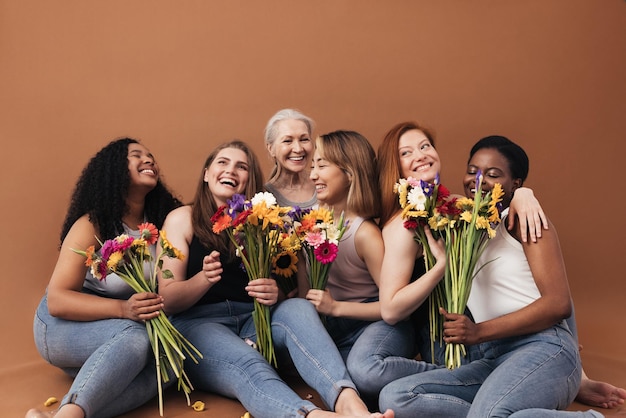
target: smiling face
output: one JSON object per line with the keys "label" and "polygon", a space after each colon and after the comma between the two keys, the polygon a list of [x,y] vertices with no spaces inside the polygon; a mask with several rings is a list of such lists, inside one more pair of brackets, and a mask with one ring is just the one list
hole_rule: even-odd
{"label": "smiling face", "polygon": [[411,177],[430,182],[434,181],[441,168],[439,156],[437,152],[426,135],[418,130],[414,129],[406,132],[400,136],[398,146],[401,174],[403,178]]}
{"label": "smiling face", "polygon": [[482,191],[485,193],[491,190],[495,183],[501,183],[504,192],[503,201],[503,207],[508,207],[513,194],[514,190],[521,186],[521,179],[514,179],[511,171],[509,162],[506,157],[494,148],[482,148],[473,155],[468,163],[466,172],[463,182],[465,196],[472,198],[474,195],[476,184],[476,174],[480,170],[483,176]]}
{"label": "smiling face", "polygon": [[335,164],[330,162],[323,157],[317,149],[314,154],[313,160],[311,168],[310,178],[314,182],[318,201],[331,207],[338,206],[345,206],[350,188],[350,179],[347,173]]}
{"label": "smiling face", "polygon": [[144,188],[151,190],[156,186],[159,178],[159,169],[154,157],[146,147],[138,143],[129,143],[127,156],[128,162],[128,166],[130,177],[130,188]]}
{"label": "smiling face", "polygon": [[245,152],[236,148],[224,148],[218,152],[215,158],[205,170],[204,179],[208,186],[218,206],[225,205],[227,200],[231,198],[234,194],[244,194],[249,176],[249,164]]}
{"label": "smiling face", "polygon": [[276,128],[277,135],[275,139],[271,144],[267,144],[268,150],[279,166],[288,171],[298,173],[304,170],[308,167],[313,150],[313,145],[307,125],[302,121],[294,119],[286,119],[277,123]]}

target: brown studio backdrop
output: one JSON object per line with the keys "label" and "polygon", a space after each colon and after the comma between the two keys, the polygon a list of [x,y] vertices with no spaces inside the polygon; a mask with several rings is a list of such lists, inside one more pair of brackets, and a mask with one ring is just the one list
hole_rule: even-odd
{"label": "brown studio backdrop", "polygon": [[[0,131],[4,173],[0,182],[2,279],[0,283],[2,352],[1,369],[40,359],[32,342],[32,315],[56,261],[58,235],[73,184],[88,159],[107,142],[122,135],[141,139],[157,157],[168,184],[186,200],[190,200],[204,159],[217,143],[237,137],[254,145],[267,175],[271,166],[262,142],[262,130],[268,118],[279,108],[297,107],[317,121],[316,134],[338,129],[360,130],[377,147],[384,132],[395,123],[412,118],[433,126],[444,163],[443,182],[458,192],[469,147],[480,137],[495,133],[506,135],[523,145],[531,157],[531,173],[527,185],[533,188],[559,232],[577,310],[584,355],[619,358],[626,340],[624,313],[623,187],[622,182],[626,104],[626,2],[620,0],[478,1],[353,1],[333,2],[123,1],[89,2],[70,0],[61,2],[0,0]],[[623,358],[615,367],[626,368]]]}

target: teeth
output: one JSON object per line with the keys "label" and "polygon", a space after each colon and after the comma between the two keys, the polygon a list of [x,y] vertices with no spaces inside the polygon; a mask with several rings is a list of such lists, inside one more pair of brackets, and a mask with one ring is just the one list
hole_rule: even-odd
{"label": "teeth", "polygon": [[155,174],[153,170],[151,169],[143,169],[145,170],[141,170],[140,173],[144,173]]}
{"label": "teeth", "polygon": [[304,156],[299,156],[301,157],[290,157],[289,159],[293,161],[302,161],[304,158]]}
{"label": "teeth", "polygon": [[229,185],[233,187],[237,186],[236,185],[236,184],[233,180],[227,179],[225,179],[220,181],[220,184],[224,184]]}
{"label": "teeth", "polygon": [[326,186],[324,185],[317,185],[315,186],[316,190],[317,191],[322,190],[326,188]]}

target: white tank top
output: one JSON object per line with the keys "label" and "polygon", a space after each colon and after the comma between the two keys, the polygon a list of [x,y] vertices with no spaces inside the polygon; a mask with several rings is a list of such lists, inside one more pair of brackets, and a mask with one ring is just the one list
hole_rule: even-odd
{"label": "white tank top", "polygon": [[493,260],[483,267],[474,278],[468,302],[468,306],[476,323],[482,322],[514,312],[530,304],[541,296],[533,277],[521,243],[511,236],[506,228],[506,215],[497,227],[495,237],[489,241],[476,266],[477,270],[488,261]]}

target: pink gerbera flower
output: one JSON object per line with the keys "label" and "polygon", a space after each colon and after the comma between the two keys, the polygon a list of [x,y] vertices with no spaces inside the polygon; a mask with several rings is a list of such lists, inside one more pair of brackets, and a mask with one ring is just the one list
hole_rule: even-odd
{"label": "pink gerbera flower", "polygon": [[310,232],[306,235],[305,240],[309,245],[313,247],[317,247],[323,243],[324,242],[324,238],[321,232],[317,231],[313,232]]}
{"label": "pink gerbera flower", "polygon": [[314,251],[315,256],[318,261],[323,264],[327,264],[331,263],[336,259],[338,251],[338,247],[336,244],[328,242],[324,242],[316,247]]}

